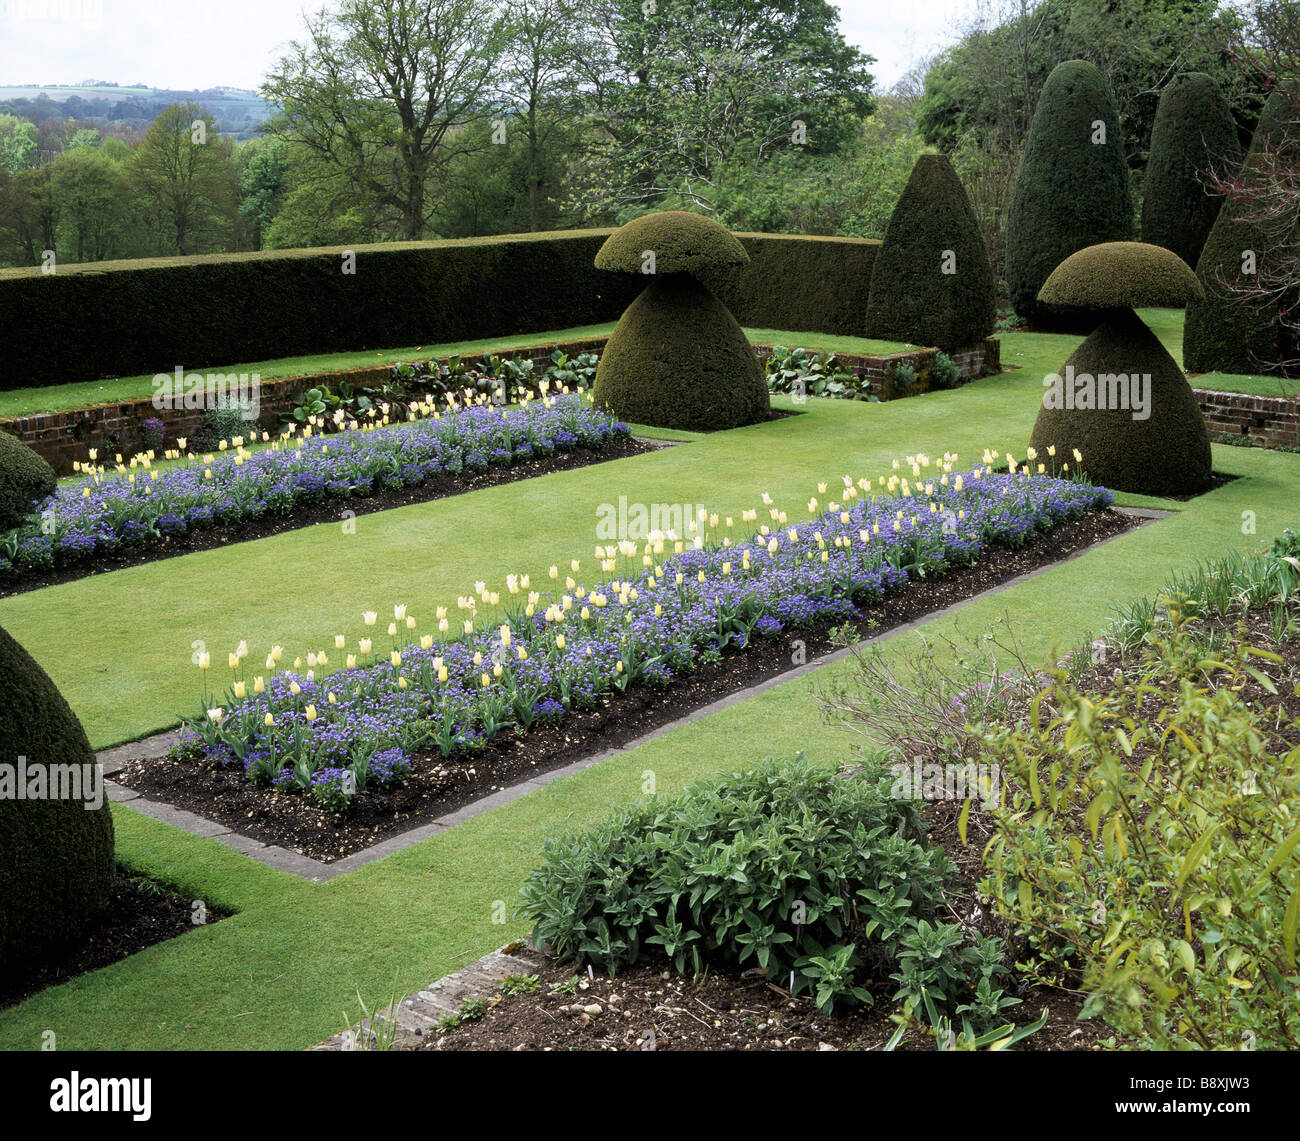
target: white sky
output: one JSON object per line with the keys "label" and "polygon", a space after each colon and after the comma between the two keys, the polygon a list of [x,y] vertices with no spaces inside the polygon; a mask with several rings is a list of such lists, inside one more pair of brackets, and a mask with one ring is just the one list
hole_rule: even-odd
{"label": "white sky", "polygon": [[[302,12],[319,10],[322,0],[0,0],[0,87],[36,83],[76,84],[90,78],[173,89],[203,89],[219,85],[256,89],[286,43],[303,32]],[[846,38],[878,59],[874,69],[880,90],[889,87],[915,61],[953,40],[952,21],[968,12],[975,0],[842,0],[839,6]]]}

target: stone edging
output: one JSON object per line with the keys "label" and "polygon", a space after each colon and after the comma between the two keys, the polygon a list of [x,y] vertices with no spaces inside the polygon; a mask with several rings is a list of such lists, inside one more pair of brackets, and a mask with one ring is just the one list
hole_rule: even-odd
{"label": "stone edging", "polygon": [[[733,705],[746,701],[849,656],[855,648],[841,648],[745,689],[734,692],[622,745],[504,788],[426,824],[388,838],[340,860],[325,863],[290,850],[235,833],[225,825],[153,800],[108,779],[104,780],[108,797],[154,818],[200,836],[214,838],[268,866],[318,882],[324,882],[437,835],[484,812],[502,807],[551,783],[636,748]],[[1058,560],[975,595],[863,640],[858,646],[902,635],[1039,576],[1125,536],[1117,535],[1088,545]],[[120,770],[128,759],[163,756],[177,737],[174,730],[102,752],[97,757],[106,778]],[[1119,512],[1147,521],[1165,518],[1172,512],[1116,507]]]}

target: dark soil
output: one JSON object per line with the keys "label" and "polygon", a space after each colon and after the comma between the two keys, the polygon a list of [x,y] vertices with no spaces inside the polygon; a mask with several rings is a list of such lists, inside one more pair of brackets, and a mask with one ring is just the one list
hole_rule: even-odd
{"label": "dark soil", "polygon": [[[727,649],[719,662],[701,664],[666,688],[634,687],[623,693],[607,692],[596,709],[571,711],[558,725],[536,726],[524,737],[502,733],[474,758],[423,755],[413,758],[414,776],[401,787],[388,791],[368,790],[354,799],[346,815],[327,813],[301,794],[278,793],[252,785],[241,772],[209,769],[198,762],[165,757],[131,760],[113,779],[147,796],[222,823],[238,833],[327,862],[358,852],[381,840],[415,828],[505,787],[628,743],[728,695],[777,677],[835,647],[829,633],[837,626],[854,625],[860,637],[877,634],[972,597],[1017,576],[1061,560],[1087,546],[1133,528],[1142,521],[1108,510],[1094,512],[1040,535],[1019,551],[993,549],[976,563],[935,579],[915,580],[877,604],[863,608],[855,623],[828,621],[769,640],[757,640],[745,650]],[[803,643],[802,658],[792,663],[795,639]]]}
{"label": "dark soil", "polygon": [[[826,1014],[817,1011],[806,994],[793,998],[775,981],[769,981],[757,971],[715,966],[697,979],[672,973],[662,961],[646,962],[621,970],[615,978],[560,963],[527,949],[512,951],[513,956],[533,960],[540,988],[528,994],[495,995],[483,1017],[412,1047],[418,1050],[461,1051],[780,1051],[881,1050],[898,1029],[890,1017],[897,1009],[890,999],[892,983],[871,988],[875,1004]],[[1036,1020],[1046,1007],[1050,1014],[1046,1025],[1017,1048],[1039,1050],[1099,1050],[1111,1031],[1097,1022],[1077,1022],[1082,1003],[1081,995],[1035,987],[1024,991],[1021,1004],[1009,1012],[1016,1025]],[[895,1047],[903,1051],[933,1050],[933,1039],[913,1029]]]}
{"label": "dark soil", "polygon": [[210,527],[199,531],[153,539],[149,543],[64,567],[26,571],[14,570],[0,576],[0,598],[112,571],[236,543],[247,542],[321,523],[338,523],[346,512],[362,515],[425,502],[556,472],[566,471],[656,451],[671,442],[622,437],[597,450],[580,449],[507,466],[492,466],[485,472],[442,477],[414,487],[395,489],[383,488],[365,497],[329,498],[317,503],[297,505],[289,516],[269,516]]}
{"label": "dark soil", "polygon": [[[43,961],[18,971],[0,981],[0,1010],[15,1005],[39,991],[116,962],[143,949],[194,929],[193,902],[149,881],[138,878],[119,865],[108,909],[80,943],[44,957]],[[208,906],[204,917],[207,924],[219,921],[226,914]]]}

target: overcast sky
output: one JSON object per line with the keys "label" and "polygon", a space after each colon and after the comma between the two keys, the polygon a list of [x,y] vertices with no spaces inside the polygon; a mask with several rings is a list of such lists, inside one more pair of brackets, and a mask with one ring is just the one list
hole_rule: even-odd
{"label": "overcast sky", "polygon": [[[323,0],[107,0],[0,0],[0,86],[37,83],[75,84],[91,78],[172,89],[204,89],[219,85],[256,89],[287,41],[302,35],[302,12],[319,10]],[[845,37],[879,60],[874,69],[881,90],[894,82],[914,60],[932,53],[953,39],[952,24],[972,7],[974,0],[845,0],[840,6]]]}

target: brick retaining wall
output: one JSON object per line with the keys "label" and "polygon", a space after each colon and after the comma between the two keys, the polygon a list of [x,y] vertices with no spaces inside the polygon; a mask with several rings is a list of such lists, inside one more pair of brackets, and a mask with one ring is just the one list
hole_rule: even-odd
{"label": "brick retaining wall", "polygon": [[[141,424],[154,416],[164,420],[168,445],[178,436],[193,437],[200,431],[203,410],[157,409],[150,398],[141,399],[59,412],[31,415],[0,421],[0,428],[18,437],[46,459],[61,476],[72,472],[74,461],[86,461],[90,448],[99,448],[101,462],[119,452],[127,456],[138,450]],[[389,365],[384,365],[263,381],[259,387],[261,428],[278,431],[281,415],[290,412],[298,395],[321,382],[335,390],[342,381],[354,387],[383,385],[389,378]],[[838,354],[845,366],[870,382],[872,392],[883,401],[891,398],[890,378],[898,362],[909,361],[917,368],[913,392],[928,391],[928,376],[937,350],[928,347],[885,356]],[[995,337],[952,355],[963,377],[970,378],[1000,370],[1000,341]],[[551,351],[557,346],[572,357],[584,352],[601,351],[608,337],[507,348],[496,355],[518,354],[533,360],[538,375],[548,366]],[[762,362],[768,361],[772,346],[754,345]]]}
{"label": "brick retaining wall", "polygon": [[1284,397],[1266,397],[1206,390],[1195,391],[1212,440],[1223,432],[1244,438],[1258,445],[1273,447],[1283,446],[1300,447],[1300,399]]}

